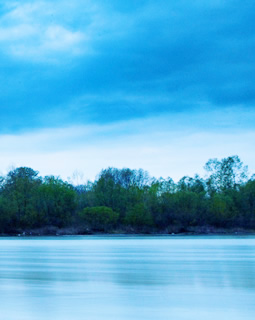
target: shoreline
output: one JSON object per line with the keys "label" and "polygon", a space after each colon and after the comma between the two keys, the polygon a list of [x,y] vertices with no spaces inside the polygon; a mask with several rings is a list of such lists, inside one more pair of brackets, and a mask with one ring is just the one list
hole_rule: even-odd
{"label": "shoreline", "polygon": [[255,230],[251,229],[233,228],[226,229],[224,228],[214,228],[210,227],[204,228],[203,227],[197,228],[188,228],[184,231],[180,230],[173,232],[173,230],[154,231],[144,230],[139,231],[129,230],[117,230],[110,232],[97,231],[85,230],[80,230],[77,228],[59,228],[51,227],[47,228],[24,230],[19,230],[9,233],[1,233],[0,238],[13,237],[52,237],[75,236],[140,236],[149,236],[154,237],[167,236],[171,237],[180,236],[225,236],[244,236],[255,235]]}

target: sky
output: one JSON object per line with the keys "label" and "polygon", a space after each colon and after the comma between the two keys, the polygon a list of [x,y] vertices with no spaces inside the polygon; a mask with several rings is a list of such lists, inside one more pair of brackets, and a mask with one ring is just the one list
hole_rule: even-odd
{"label": "sky", "polygon": [[176,181],[185,175],[204,174],[203,165],[211,158],[222,158],[238,154],[251,173],[255,173],[255,19],[254,2],[250,0],[177,0],[138,0],[88,0],[22,1],[2,0],[0,6],[0,174],[6,174],[11,168],[26,166],[39,171],[41,175],[53,175],[68,179],[93,180],[103,168],[111,167],[136,169],[141,168],[156,177],[171,177]]}

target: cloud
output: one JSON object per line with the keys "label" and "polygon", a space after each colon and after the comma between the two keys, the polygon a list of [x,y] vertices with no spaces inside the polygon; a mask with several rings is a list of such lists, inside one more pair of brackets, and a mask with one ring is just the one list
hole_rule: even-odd
{"label": "cloud", "polygon": [[82,1],[75,0],[71,3],[67,1],[54,1],[54,3],[46,0],[37,2],[25,1],[21,3],[13,1],[5,4],[0,21],[0,43],[7,54],[30,61],[40,62],[57,63],[59,56],[65,54],[71,56],[88,55],[94,52],[93,44],[98,41],[119,38],[127,33],[127,27],[130,28],[133,24],[133,20],[126,14],[118,12],[107,12],[107,6],[90,0]]}
{"label": "cloud", "polygon": [[130,139],[125,139],[116,143],[98,141],[93,145],[85,143],[71,150],[61,149],[44,152],[44,150],[34,152],[32,149],[24,151],[19,150],[11,155],[4,153],[1,158],[1,168],[7,168],[11,165],[20,166],[29,166],[38,171],[43,175],[59,175],[65,179],[72,176],[73,172],[77,170],[84,173],[84,178],[93,180],[102,169],[111,166],[121,168],[125,167],[134,168],[142,168],[149,171],[151,175],[158,177],[172,177],[176,181],[185,175],[193,176],[196,173],[203,175],[203,166],[209,158],[219,157],[220,158],[235,154],[239,155],[246,165],[248,164],[251,172],[254,172],[254,156],[251,150],[254,146],[253,142],[255,138],[254,132],[249,132],[245,134],[215,134],[202,132],[199,134],[172,138],[170,143],[158,144],[154,141],[149,144],[145,145],[141,136],[137,135]]}
{"label": "cloud", "polygon": [[[77,126],[38,130],[21,134],[0,135],[1,165],[1,171],[8,169],[10,165],[19,166],[28,166],[40,171],[41,175],[59,175],[65,179],[72,176],[75,171],[83,172],[84,179],[94,179],[101,169],[111,166],[118,167],[142,168],[149,171],[151,175],[158,177],[172,177],[176,181],[185,175],[193,176],[196,172],[203,175],[203,166],[209,158],[221,158],[236,154],[240,156],[243,162],[249,166],[251,172],[255,172],[254,144],[255,138],[255,133],[252,127],[252,119],[254,119],[254,112],[236,112],[217,112],[213,111],[208,113],[201,112],[191,115],[184,116],[180,114],[127,121],[119,123],[103,125]],[[234,124],[235,130],[230,124]],[[221,123],[217,120],[221,118]]]}
{"label": "cloud", "polygon": [[0,102],[1,114],[0,121],[2,133],[25,131],[32,128],[65,127],[94,124],[103,125],[163,115],[168,119],[170,113],[174,117],[180,112],[186,120],[193,112],[224,109],[227,113],[231,110],[254,109],[255,99],[254,83],[255,79],[254,38],[255,17],[251,1],[187,1],[172,2],[167,0],[116,1],[90,0],[57,1],[8,1],[1,7],[0,32],[1,64],[0,83],[1,87]]}
{"label": "cloud", "polygon": [[81,32],[71,32],[60,26],[52,26],[48,27],[45,33],[45,43],[47,48],[54,50],[59,50],[74,46],[82,40],[83,36]]}
{"label": "cloud", "polygon": [[15,41],[23,39],[25,39],[28,37],[34,36],[36,33],[35,29],[31,26],[25,24],[21,25],[7,28],[3,28],[3,26],[0,30],[0,40],[1,42],[6,41]]}
{"label": "cloud", "polygon": [[54,18],[54,14],[59,10],[54,5],[49,2],[37,2],[13,3],[7,7],[8,10],[2,16],[0,20],[0,43],[7,54],[30,61],[53,62],[55,63],[59,60],[55,59],[61,55],[73,56],[81,54],[85,52],[83,45],[89,38],[81,31],[77,30],[60,19]]}

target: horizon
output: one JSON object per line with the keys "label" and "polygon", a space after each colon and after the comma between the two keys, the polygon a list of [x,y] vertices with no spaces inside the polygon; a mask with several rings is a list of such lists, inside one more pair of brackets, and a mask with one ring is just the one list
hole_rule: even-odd
{"label": "horizon", "polygon": [[[147,175],[149,180],[149,184],[156,180],[156,181],[160,181],[162,179],[166,181],[168,180],[172,180],[174,184],[178,184],[183,178],[188,178],[195,179],[199,178],[200,180],[205,182],[210,177],[212,173],[206,169],[206,165],[212,160],[216,160],[222,162],[222,160],[226,160],[229,158],[235,158],[239,161],[240,167],[237,171],[242,172],[246,175],[242,178],[245,183],[254,179],[255,175],[253,172],[250,172],[248,166],[244,164],[241,160],[238,155],[233,155],[226,158],[221,159],[215,158],[208,159],[208,161],[204,164],[203,169],[203,175],[196,173],[192,176],[185,175],[180,177],[177,181],[170,176],[164,177],[161,176],[159,177],[152,176],[148,171],[141,168],[131,168],[125,167],[121,168],[111,167],[102,168],[95,176],[94,179],[87,179],[83,172],[78,170],[75,170],[72,175],[64,179],[60,176],[52,175],[42,175],[39,171],[34,168],[24,166],[18,167],[10,167],[4,175],[0,173],[0,178],[5,178],[9,173],[18,169],[23,168],[32,169],[35,173],[38,178],[43,179],[48,177],[52,177],[56,179],[59,179],[65,182],[74,186],[80,186],[85,185],[89,183],[97,183],[98,179],[100,178],[101,174],[110,169],[125,170],[138,171],[142,170],[143,173]],[[237,168],[233,168],[235,172]]]}

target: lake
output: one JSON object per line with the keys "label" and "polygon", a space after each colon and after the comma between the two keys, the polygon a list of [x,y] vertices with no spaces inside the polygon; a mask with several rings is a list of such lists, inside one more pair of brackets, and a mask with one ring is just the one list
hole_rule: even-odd
{"label": "lake", "polygon": [[137,320],[150,319],[165,320],[169,319],[180,320],[206,320],[211,319],[254,320],[255,314],[255,236],[226,236],[222,237],[216,236],[152,236],[76,236],[70,237],[0,238],[0,320],[7,320],[109,320]]}

